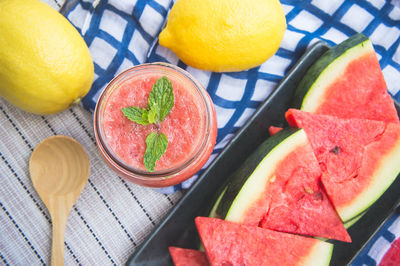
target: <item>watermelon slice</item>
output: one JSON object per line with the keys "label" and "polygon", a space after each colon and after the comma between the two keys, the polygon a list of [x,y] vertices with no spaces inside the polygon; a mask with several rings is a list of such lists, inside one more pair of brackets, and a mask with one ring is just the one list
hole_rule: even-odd
{"label": "watermelon slice", "polygon": [[206,256],[205,253],[197,250],[180,248],[178,247],[169,247],[169,252],[171,256],[173,262],[175,266],[185,266],[189,265],[194,266],[208,266],[210,265]]}
{"label": "watermelon slice", "polygon": [[290,108],[286,114],[287,121],[290,125],[305,129],[306,133],[323,172],[321,180],[332,202],[343,221],[345,222],[360,214],[378,199],[396,178],[400,171],[400,124],[362,119],[339,119],[332,116],[312,114]]}
{"label": "watermelon slice", "polygon": [[226,221],[220,219],[204,217],[197,217],[195,221],[198,231],[211,265],[311,265],[328,265],[331,257],[333,245],[323,241],[312,238],[278,232],[253,226],[249,226]]}
{"label": "watermelon slice", "polygon": [[282,127],[270,126],[268,129],[269,133],[271,136],[277,133],[283,129]]}
{"label": "watermelon slice", "polygon": [[319,114],[333,115],[342,118],[362,118],[381,121],[398,123],[399,119],[392,99],[388,93],[386,84],[376,55],[373,47],[369,39],[364,34],[357,34],[330,49],[315,62],[307,72],[296,90],[294,98],[294,107],[309,112]]}
{"label": "watermelon slice", "polygon": [[243,164],[234,174],[231,182],[225,192],[217,209],[217,215],[227,220],[284,232],[314,236],[350,242],[351,240],[342,222],[331,203],[320,181],[321,171],[312,149],[303,130],[294,132],[288,129],[284,129],[266,140]]}

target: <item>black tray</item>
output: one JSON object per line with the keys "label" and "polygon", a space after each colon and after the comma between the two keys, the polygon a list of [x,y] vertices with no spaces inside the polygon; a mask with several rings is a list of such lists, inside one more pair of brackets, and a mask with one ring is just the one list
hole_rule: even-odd
{"label": "black tray", "polygon": [[[255,148],[269,136],[267,128],[271,125],[277,126],[285,124],[284,113],[290,106],[292,96],[297,85],[308,69],[329,47],[326,43],[319,41],[308,49],[274,91],[236,134],[229,143],[203,173],[192,187],[187,192],[165,218],[136,250],[134,254],[127,260],[127,265],[173,265],[167,250],[169,246],[198,249],[199,241],[193,218],[199,216],[207,216],[214,201],[227,178],[251,153]],[[340,242],[336,242],[330,265],[344,265],[349,263],[395,208],[400,189],[400,180],[399,177],[384,194],[368,211],[358,222],[349,229],[353,242],[351,244]]]}

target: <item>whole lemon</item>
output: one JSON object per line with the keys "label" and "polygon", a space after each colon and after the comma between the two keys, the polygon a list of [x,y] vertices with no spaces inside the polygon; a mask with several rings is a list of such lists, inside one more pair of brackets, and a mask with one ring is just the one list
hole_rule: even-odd
{"label": "whole lemon", "polygon": [[14,105],[28,112],[39,114],[51,114],[64,110],[69,107],[71,103],[76,102],[86,95],[92,84],[94,73],[93,63],[88,48],[83,39],[77,31],[63,16],[47,5],[37,0],[0,0],[0,95]]}
{"label": "whole lemon", "polygon": [[200,69],[219,72],[228,71],[240,71],[260,65],[275,53],[279,47],[286,29],[286,21],[282,6],[278,0],[177,0],[170,12],[166,26],[159,35],[159,43],[163,46],[170,48],[186,64]]}

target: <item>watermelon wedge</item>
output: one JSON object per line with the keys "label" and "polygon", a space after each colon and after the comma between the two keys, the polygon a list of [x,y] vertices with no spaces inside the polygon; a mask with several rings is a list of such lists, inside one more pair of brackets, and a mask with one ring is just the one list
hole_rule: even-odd
{"label": "watermelon wedge", "polygon": [[215,218],[201,217],[197,217],[195,221],[198,231],[211,265],[311,265],[328,265],[332,254],[333,245],[323,241],[312,238],[278,232],[258,227],[239,224]]}
{"label": "watermelon wedge", "polygon": [[364,34],[357,34],[330,49],[317,60],[307,72],[295,92],[293,107],[309,112],[319,114],[333,115],[342,118],[362,118],[381,121],[398,123],[399,119],[392,99],[388,93],[386,84],[376,55],[373,47],[369,39]]}
{"label": "watermelon wedge", "polygon": [[178,247],[171,247],[173,246],[169,247],[169,252],[171,256],[173,262],[175,266],[189,266],[187,265],[196,266],[208,266],[210,265],[206,256],[205,253],[197,250],[180,248]]}
{"label": "watermelon wedge", "polygon": [[400,124],[362,119],[341,119],[332,116],[312,114],[290,108],[285,115],[289,125],[304,129],[320,165],[323,173],[321,180],[332,202],[343,221],[346,222],[363,212],[379,198],[395,179],[400,171]]}
{"label": "watermelon wedge", "polygon": [[271,136],[277,133],[282,130],[282,127],[270,126],[268,129],[269,133]]}
{"label": "watermelon wedge", "polygon": [[340,218],[331,203],[321,183],[321,170],[306,136],[302,129],[294,132],[289,129],[284,129],[269,138],[263,143],[256,150],[231,177],[231,182],[228,186],[221,200],[216,212],[217,216],[230,221],[257,226],[283,232],[327,238],[350,242],[351,240]]}

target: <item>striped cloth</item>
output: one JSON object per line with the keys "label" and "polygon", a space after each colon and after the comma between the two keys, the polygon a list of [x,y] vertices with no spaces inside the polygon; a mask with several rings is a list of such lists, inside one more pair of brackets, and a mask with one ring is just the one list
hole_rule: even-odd
{"label": "striped cloth", "polygon": [[[39,116],[24,113],[0,98],[0,265],[44,265],[50,263],[51,238],[51,220],[46,208],[33,188],[28,171],[28,163],[30,155],[35,146],[46,137],[58,134],[72,136],[80,142],[88,152],[91,164],[91,174],[88,182],[69,217],[65,239],[65,265],[122,265],[144,239],[182,195],[180,188],[188,188],[195,178],[177,187],[164,191],[175,193],[163,194],[151,189],[132,184],[115,175],[104,163],[99,154],[93,137],[92,114],[86,110],[93,110],[99,92],[111,78],[127,67],[145,62],[167,61],[187,69],[206,87],[215,104],[218,117],[218,141],[211,160],[218,154],[237,130],[268,95],[310,44],[321,39],[333,45],[358,32],[362,32],[370,37],[375,46],[391,94],[399,101],[400,67],[400,8],[396,7],[399,1],[371,0],[312,0],[297,1],[282,0],[288,23],[288,28],[278,53],[260,67],[238,73],[209,73],[185,66],[173,53],[157,44],[157,36],[173,3],[169,0],[104,0],[100,1],[82,0],[66,15],[82,34],[89,46],[95,63],[96,78],[90,93],[84,100],[84,108],[77,106],[59,114],[50,116]],[[392,225],[381,231],[385,239],[371,243],[371,249],[366,250],[367,257],[361,256],[355,265],[377,265],[390,244],[399,234],[399,217],[393,216]],[[62,5],[63,0],[44,0],[57,9]]]}
{"label": "striped cloth", "polygon": [[60,134],[73,137],[82,144],[88,153],[91,166],[89,180],[78,200],[71,211],[66,229],[65,242],[65,265],[123,265],[128,257],[176,202],[181,196],[180,192],[168,195],[162,194],[150,189],[132,184],[115,175],[104,163],[95,144],[92,115],[78,105],[59,114],[50,116],[39,116],[26,113],[10,105],[4,100],[0,98],[0,265],[43,265],[50,264],[51,237],[51,221],[48,211],[33,187],[28,170],[28,162],[33,149],[44,139],[53,135]]}

